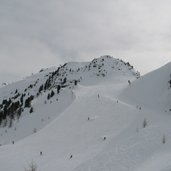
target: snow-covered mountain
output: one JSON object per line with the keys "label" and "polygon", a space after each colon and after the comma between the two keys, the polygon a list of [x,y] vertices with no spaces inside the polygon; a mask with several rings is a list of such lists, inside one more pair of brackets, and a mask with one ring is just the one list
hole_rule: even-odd
{"label": "snow-covered mountain", "polygon": [[171,63],[142,77],[133,68],[130,64],[118,59],[113,58],[109,56],[103,56],[90,62],[73,62],[67,63],[60,67],[42,70],[38,73],[18,82],[5,86],[0,89],[1,124],[0,131],[0,171],[19,171],[30,170],[30,164],[37,167],[37,171],[52,171],[56,170],[65,171],[148,171],[154,170],[161,171],[167,171],[171,170],[170,160],[171,156],[170,143],[171,145],[171,130],[170,132],[171,114],[171,80],[170,73]]}
{"label": "snow-covered mountain", "polygon": [[[0,133],[4,137],[0,140],[0,144],[5,144],[11,142],[14,138],[14,140],[18,140],[26,136],[27,136],[48,124],[51,121],[59,114],[64,110],[71,104],[75,96],[73,92],[74,87],[79,83],[86,85],[91,85],[103,82],[119,79],[126,76],[135,78],[135,77],[139,78],[139,73],[134,71],[133,67],[128,63],[126,63],[121,60],[113,58],[109,56],[104,56],[89,62],[73,62],[67,63],[60,67],[42,70],[37,74],[31,76],[21,81],[11,84],[0,89],[0,124],[1,126]],[[7,134],[7,127],[11,128]]]}

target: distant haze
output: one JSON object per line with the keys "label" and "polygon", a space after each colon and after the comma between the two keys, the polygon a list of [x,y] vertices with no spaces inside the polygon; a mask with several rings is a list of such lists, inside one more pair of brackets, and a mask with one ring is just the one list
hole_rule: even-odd
{"label": "distant haze", "polygon": [[54,66],[70,61],[88,61],[103,55],[108,55],[128,61],[138,70],[143,74],[155,69],[171,61],[171,12],[170,8],[171,4],[170,0],[121,0],[88,0],[86,1],[74,0],[14,0],[10,1],[6,0],[0,0],[0,83],[5,82],[10,82],[22,78],[43,68]]}

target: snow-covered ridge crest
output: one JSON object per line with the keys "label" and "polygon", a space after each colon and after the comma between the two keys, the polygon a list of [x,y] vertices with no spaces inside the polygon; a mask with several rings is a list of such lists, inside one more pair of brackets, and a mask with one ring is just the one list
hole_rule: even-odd
{"label": "snow-covered ridge crest", "polygon": [[108,55],[104,56],[102,56],[99,58],[94,59],[90,62],[82,62],[84,63],[71,62],[67,63],[62,67],[71,72],[67,73],[69,75],[72,77],[73,73],[77,78],[77,75],[81,75],[83,77],[88,78],[88,76],[98,76],[103,77],[108,76],[112,74],[116,76],[118,75],[116,74],[123,75],[121,74],[128,75],[133,75],[137,77],[138,78],[140,77],[140,73],[135,71],[133,67],[133,66],[130,65],[129,62],[125,62],[119,59],[114,58]]}

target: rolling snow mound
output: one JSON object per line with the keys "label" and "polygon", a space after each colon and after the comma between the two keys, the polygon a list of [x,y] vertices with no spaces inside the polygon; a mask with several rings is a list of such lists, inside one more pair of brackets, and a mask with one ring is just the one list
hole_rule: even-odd
{"label": "rolling snow mound", "polygon": [[135,81],[124,91],[123,92],[120,99],[124,99],[129,103],[136,105],[144,106],[153,109],[151,110],[170,112],[171,106],[171,63],[168,63],[168,64],[162,67],[143,76],[139,79]]}

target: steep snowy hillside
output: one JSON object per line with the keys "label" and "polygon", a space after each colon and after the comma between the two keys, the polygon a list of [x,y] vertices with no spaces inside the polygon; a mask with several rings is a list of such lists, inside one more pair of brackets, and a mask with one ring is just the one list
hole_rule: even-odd
{"label": "steep snowy hillside", "polygon": [[168,64],[142,77],[136,81],[131,84],[121,95],[121,99],[124,99],[129,103],[140,106],[144,106],[149,108],[153,110],[166,112],[171,114],[171,67],[171,63],[168,63]]}
{"label": "steep snowy hillside", "polygon": [[5,86],[0,89],[0,137],[1,135],[0,144],[2,145],[10,143],[23,138],[38,131],[40,129],[44,127],[52,121],[59,115],[74,101],[75,97],[73,91],[75,86],[79,83],[83,85],[90,85],[110,82],[113,80],[134,79],[139,77],[139,73],[134,71],[133,67],[128,63],[126,63],[121,60],[113,58],[109,56],[104,56],[89,62],[80,63],[78,62],[73,62],[67,63],[60,67],[42,70],[37,74],[31,76],[21,81]]}

